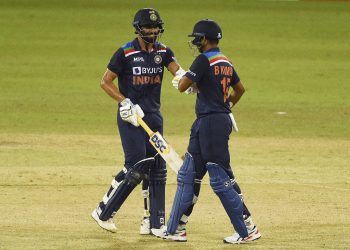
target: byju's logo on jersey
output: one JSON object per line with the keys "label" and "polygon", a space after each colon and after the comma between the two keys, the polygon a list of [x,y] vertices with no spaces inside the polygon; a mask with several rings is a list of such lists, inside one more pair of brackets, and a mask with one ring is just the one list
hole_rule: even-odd
{"label": "byju's logo on jersey", "polygon": [[132,68],[133,72],[133,75],[148,75],[162,73],[163,69],[162,67],[134,67]]}
{"label": "byju's logo on jersey", "polygon": [[135,62],[144,62],[144,58],[142,57],[134,57],[133,60]]}
{"label": "byju's logo on jersey", "polygon": [[163,67],[134,67],[132,68],[133,76],[133,85],[152,84],[161,84],[162,73],[163,71]]}
{"label": "byju's logo on jersey", "polygon": [[141,75],[141,67],[134,67],[132,68],[133,72],[133,75]]}

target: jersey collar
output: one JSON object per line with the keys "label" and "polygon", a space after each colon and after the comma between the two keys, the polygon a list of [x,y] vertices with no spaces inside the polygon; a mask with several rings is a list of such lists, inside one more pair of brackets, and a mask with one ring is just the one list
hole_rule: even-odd
{"label": "jersey collar", "polygon": [[[135,49],[135,50],[139,51],[148,52],[146,51],[141,49],[141,47],[137,38],[135,38],[132,43],[132,44]],[[152,52],[156,50],[156,43],[154,43],[152,49],[152,51],[150,52]]]}
{"label": "jersey collar", "polygon": [[215,47],[217,48],[212,48],[204,52],[204,53],[213,52],[220,52],[220,51],[219,47]]}

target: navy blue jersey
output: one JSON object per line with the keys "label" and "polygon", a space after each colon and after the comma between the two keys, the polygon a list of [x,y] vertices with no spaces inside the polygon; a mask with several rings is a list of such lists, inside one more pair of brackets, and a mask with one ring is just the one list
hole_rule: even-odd
{"label": "navy blue jersey", "polygon": [[196,101],[196,113],[198,117],[213,113],[227,113],[231,112],[230,110],[228,98],[230,86],[236,85],[240,80],[240,79],[231,62],[220,52],[219,48],[213,48],[199,55],[192,64],[189,71],[185,75],[196,83],[199,90]]}
{"label": "navy blue jersey", "polygon": [[175,61],[174,55],[171,49],[160,43],[156,42],[154,45],[153,50],[149,53],[141,49],[137,39],[134,40],[129,42],[117,50],[111,59],[107,67],[110,70],[118,75],[118,84],[119,90],[125,97],[130,99],[135,104],[139,104],[144,112],[159,112],[160,104],[161,83],[163,78],[164,66],[166,67],[173,61]]}

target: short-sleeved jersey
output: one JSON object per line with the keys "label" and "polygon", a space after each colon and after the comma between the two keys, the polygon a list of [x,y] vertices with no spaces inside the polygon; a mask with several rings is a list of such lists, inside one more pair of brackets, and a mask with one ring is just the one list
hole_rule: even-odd
{"label": "short-sleeved jersey", "polygon": [[176,60],[172,51],[172,50],[163,44],[156,42],[151,52],[147,52],[141,49],[137,39],[127,43],[116,51],[107,67],[110,70],[118,75],[118,84],[119,90],[125,97],[130,99],[135,104],[139,104],[144,112],[155,112],[159,111],[160,105],[160,100],[161,86],[163,77],[164,67],[168,67],[171,62]]}
{"label": "short-sleeved jersey", "polygon": [[228,98],[230,86],[236,85],[240,80],[240,79],[229,59],[222,54],[218,48],[213,48],[199,55],[192,64],[189,71],[185,75],[197,84],[199,90],[196,101],[196,113],[198,117],[204,116],[213,113],[229,113],[230,110]]}

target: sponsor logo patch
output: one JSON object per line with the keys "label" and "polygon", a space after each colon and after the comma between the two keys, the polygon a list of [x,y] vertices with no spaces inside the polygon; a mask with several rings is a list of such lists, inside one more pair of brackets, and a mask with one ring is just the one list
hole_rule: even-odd
{"label": "sponsor logo patch", "polygon": [[189,70],[190,71],[187,71],[190,75],[195,76],[196,76],[196,73],[193,72]]}
{"label": "sponsor logo patch", "polygon": [[141,67],[134,67],[132,68],[133,72],[133,75],[141,75]]}
{"label": "sponsor logo patch", "polygon": [[133,72],[133,75],[142,75],[140,74],[146,75],[162,73],[163,70],[162,67],[134,67],[132,68]]}
{"label": "sponsor logo patch", "polygon": [[135,62],[144,62],[144,58],[142,57],[134,57],[133,60]]}

